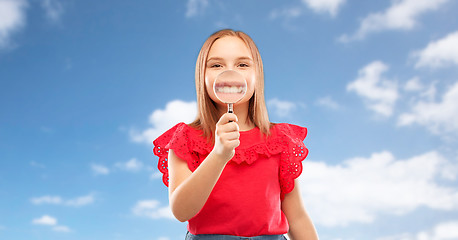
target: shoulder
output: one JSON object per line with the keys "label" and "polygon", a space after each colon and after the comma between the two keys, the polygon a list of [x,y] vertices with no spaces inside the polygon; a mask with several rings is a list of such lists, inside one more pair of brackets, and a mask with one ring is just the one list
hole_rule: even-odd
{"label": "shoulder", "polygon": [[307,128],[298,125],[287,123],[273,123],[271,127],[271,135],[274,136],[287,136],[293,138],[297,138],[303,141],[306,137],[308,132]]}
{"label": "shoulder", "polygon": [[280,152],[281,152],[280,167],[280,183],[281,193],[280,197],[282,201],[286,194],[290,193],[294,188],[294,181],[302,172],[302,161],[308,156],[308,150],[303,141],[307,135],[307,128],[298,125],[286,123],[278,123],[271,128],[272,136],[274,136],[270,148]]}
{"label": "shoulder", "polygon": [[176,154],[177,151],[188,152],[193,152],[206,153],[211,152],[212,146],[203,135],[203,131],[190,126],[184,122],[180,122],[175,125],[156,138],[153,142],[155,153],[157,149],[165,149],[163,150],[173,149]]}

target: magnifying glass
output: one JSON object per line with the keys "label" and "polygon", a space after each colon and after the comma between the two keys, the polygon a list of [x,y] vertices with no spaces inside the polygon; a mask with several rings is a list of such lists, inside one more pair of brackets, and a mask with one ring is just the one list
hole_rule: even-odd
{"label": "magnifying glass", "polygon": [[222,102],[228,105],[228,113],[233,113],[233,104],[238,102],[245,96],[247,89],[247,84],[245,78],[239,73],[235,71],[231,70],[227,70],[217,75],[213,85],[213,90],[217,98]]}

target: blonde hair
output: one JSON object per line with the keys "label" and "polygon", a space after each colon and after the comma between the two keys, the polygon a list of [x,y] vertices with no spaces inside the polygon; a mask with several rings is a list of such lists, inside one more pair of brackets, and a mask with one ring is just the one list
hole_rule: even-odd
{"label": "blonde hair", "polygon": [[205,85],[205,71],[208,54],[214,42],[218,39],[228,36],[239,37],[246,45],[249,49],[252,55],[255,68],[256,80],[254,94],[249,100],[248,115],[249,120],[266,136],[270,135],[270,128],[272,124],[269,119],[264,97],[264,76],[262,60],[259,52],[253,40],[246,34],[240,31],[234,31],[230,29],[223,29],[212,34],[204,43],[199,53],[196,64],[195,77],[198,111],[196,118],[189,126],[202,130],[205,137],[213,142],[214,138],[213,134],[215,130],[219,117],[216,105],[207,93]]}

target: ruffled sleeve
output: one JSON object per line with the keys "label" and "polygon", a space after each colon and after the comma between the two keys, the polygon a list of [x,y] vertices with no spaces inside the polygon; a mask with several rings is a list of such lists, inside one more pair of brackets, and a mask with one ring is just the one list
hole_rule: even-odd
{"label": "ruffled sleeve", "polygon": [[186,161],[190,170],[193,171],[201,164],[201,155],[207,155],[210,151],[208,145],[201,141],[197,141],[200,136],[198,136],[184,123],[182,122],[177,124],[153,141],[154,146],[153,151],[154,154],[159,157],[158,166],[159,171],[163,174],[162,180],[167,187],[169,182],[168,165],[168,155],[169,149],[173,149],[175,154],[180,158]]}
{"label": "ruffled sleeve", "polygon": [[284,123],[275,125],[277,137],[269,143],[271,151],[277,152],[281,152],[279,173],[279,177],[281,192],[281,200],[283,200],[286,194],[290,192],[294,189],[294,180],[299,177],[302,172],[302,161],[308,156],[308,150],[303,142],[307,134],[307,128],[291,124]]}

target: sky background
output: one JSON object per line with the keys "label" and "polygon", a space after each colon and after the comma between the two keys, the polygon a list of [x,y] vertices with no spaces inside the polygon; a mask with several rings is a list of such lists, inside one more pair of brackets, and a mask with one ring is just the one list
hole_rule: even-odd
{"label": "sky background", "polygon": [[184,239],[187,227],[173,218],[168,209],[168,194],[157,168],[157,157],[152,154],[152,140],[179,121],[190,122],[196,113],[194,74],[196,57],[205,39],[218,29],[231,28],[248,33],[258,46],[264,63],[266,100],[271,121],[291,123],[307,127],[309,132],[305,142],[309,152],[300,181],[304,203],[322,240],[442,240],[458,238],[458,0],[434,0],[358,1],[354,0],[226,1],[219,0],[151,1],[0,0],[0,240],[42,239],[51,240],[167,240]]}

